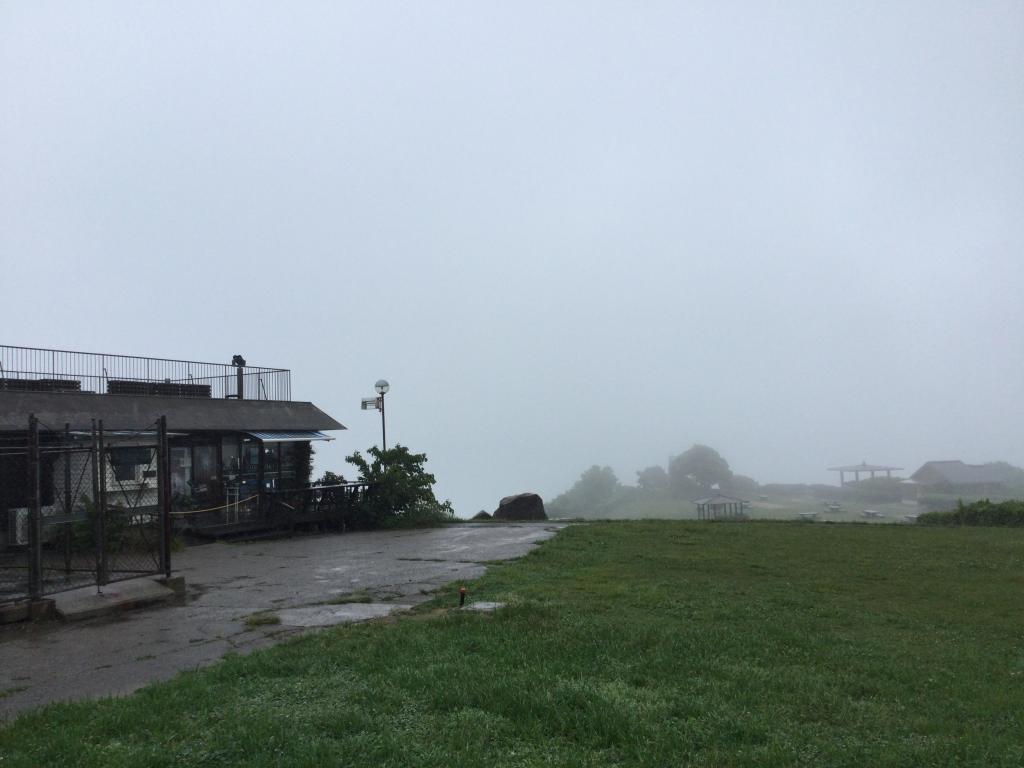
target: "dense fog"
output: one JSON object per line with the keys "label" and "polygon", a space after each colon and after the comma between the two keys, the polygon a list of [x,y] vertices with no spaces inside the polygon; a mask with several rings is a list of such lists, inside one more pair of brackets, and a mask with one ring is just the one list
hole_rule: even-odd
{"label": "dense fog", "polygon": [[532,489],[549,500],[571,488],[589,466],[608,467],[623,486],[699,443],[714,447],[738,473],[760,483],[838,483],[829,467],[868,462],[914,470],[929,459],[1024,464],[1021,401],[1024,367],[1024,4],[924,1],[868,6],[813,3],[250,4],[0,3],[0,252],[4,274],[4,343],[225,362],[241,352],[251,364],[291,368],[293,396],[316,404],[349,427],[317,452],[316,469],[350,472],[344,455],[380,441],[380,418],[358,408],[379,377],[389,379],[387,439],[427,453],[440,498],[450,498],[461,517],[492,508],[503,495]]}

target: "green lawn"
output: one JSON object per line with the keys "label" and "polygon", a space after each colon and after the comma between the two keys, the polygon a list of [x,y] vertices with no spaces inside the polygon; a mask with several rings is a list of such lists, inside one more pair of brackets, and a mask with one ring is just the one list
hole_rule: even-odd
{"label": "green lawn", "polygon": [[493,616],[424,610],[407,618],[328,631],[156,685],[126,699],[49,707],[0,732],[0,766],[224,766],[585,766],[626,765],[1021,766],[1024,762],[1024,530],[764,523],[634,522],[573,526],[523,560],[494,566],[470,589],[472,599],[509,601],[509,607]]}

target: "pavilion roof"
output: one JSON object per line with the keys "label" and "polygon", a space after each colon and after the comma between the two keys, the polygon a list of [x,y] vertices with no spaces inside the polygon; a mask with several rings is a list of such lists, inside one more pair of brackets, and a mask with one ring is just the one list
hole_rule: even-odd
{"label": "pavilion roof", "polygon": [[731,504],[745,504],[750,502],[742,499],[721,494],[717,494],[714,496],[696,500],[693,503],[699,506],[706,506],[704,505],[717,506]]}
{"label": "pavilion roof", "polygon": [[854,472],[859,471],[863,472],[878,471],[891,471],[902,470],[902,467],[882,465],[869,464],[862,462],[861,464],[844,466],[833,467],[827,468],[830,471]]}

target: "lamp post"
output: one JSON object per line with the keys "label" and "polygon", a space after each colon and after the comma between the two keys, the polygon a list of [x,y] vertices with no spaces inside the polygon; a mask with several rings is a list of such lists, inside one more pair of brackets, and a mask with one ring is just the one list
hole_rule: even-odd
{"label": "lamp post", "polygon": [[381,379],[375,383],[375,389],[379,396],[379,408],[381,413],[382,425],[382,451],[386,453],[386,425],[385,416],[384,395],[388,392],[390,387],[388,381]]}

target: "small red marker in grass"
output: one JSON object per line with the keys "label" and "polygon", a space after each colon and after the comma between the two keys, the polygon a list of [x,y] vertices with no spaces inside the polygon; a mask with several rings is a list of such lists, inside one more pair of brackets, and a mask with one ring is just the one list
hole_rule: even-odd
{"label": "small red marker in grass", "polygon": [[467,588],[464,586],[459,587],[459,606],[462,607],[464,606],[467,592]]}

